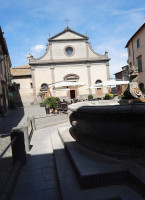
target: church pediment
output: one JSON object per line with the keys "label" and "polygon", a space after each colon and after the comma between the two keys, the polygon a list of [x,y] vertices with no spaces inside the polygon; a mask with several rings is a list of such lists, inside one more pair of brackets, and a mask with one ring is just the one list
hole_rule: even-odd
{"label": "church pediment", "polygon": [[88,40],[89,38],[88,37],[78,33],[72,30],[68,27],[65,29],[63,29],[65,30],[56,35],[50,38],[49,37],[49,41],[65,40]]}

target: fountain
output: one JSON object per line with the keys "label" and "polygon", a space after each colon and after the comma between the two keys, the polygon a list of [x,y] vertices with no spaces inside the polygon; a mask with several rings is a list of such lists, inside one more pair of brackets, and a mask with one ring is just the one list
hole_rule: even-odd
{"label": "fountain", "polygon": [[[92,199],[119,200],[124,199],[133,200],[131,199],[141,200],[145,198],[145,194],[144,190],[145,186],[145,106],[142,102],[142,94],[136,82],[137,74],[136,75],[133,70],[130,75],[130,79],[131,81],[127,89],[124,94],[124,98],[121,103],[116,100],[106,100],[82,102],[71,104],[68,108],[72,111],[70,118],[71,127],[66,126],[58,129],[59,135],[75,173],[81,188],[79,195],[80,199],[84,199],[84,197]],[[102,198],[104,194],[108,194],[106,198]],[[88,197],[86,192],[90,192]],[[85,196],[80,195],[85,193]],[[93,190],[87,190],[91,188]]]}
{"label": "fountain", "polygon": [[142,93],[139,88],[137,82],[138,71],[133,67],[130,71],[130,82],[127,89],[124,93],[124,99],[119,102],[114,100],[106,100],[86,102],[82,102],[70,105],[69,108],[72,112],[70,116],[70,121],[72,126],[71,130],[71,134],[75,139],[78,142],[96,151],[113,154],[130,154],[130,150],[131,151],[137,148],[141,148],[145,146],[145,106],[143,102]]}

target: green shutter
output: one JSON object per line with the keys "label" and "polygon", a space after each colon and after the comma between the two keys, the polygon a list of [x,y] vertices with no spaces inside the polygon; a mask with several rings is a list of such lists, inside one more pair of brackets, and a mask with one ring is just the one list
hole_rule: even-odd
{"label": "green shutter", "polygon": [[140,42],[138,37],[137,42],[137,48],[141,47],[140,46]]}
{"label": "green shutter", "polygon": [[137,59],[138,65],[138,72],[142,72],[142,59],[140,55]]}

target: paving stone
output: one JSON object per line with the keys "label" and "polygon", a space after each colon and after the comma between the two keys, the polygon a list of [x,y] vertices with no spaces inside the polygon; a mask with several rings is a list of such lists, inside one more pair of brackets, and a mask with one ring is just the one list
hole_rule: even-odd
{"label": "paving stone", "polygon": [[35,200],[60,200],[60,195],[58,191],[59,190],[43,190],[41,191],[40,191],[36,193],[36,197]]}
{"label": "paving stone", "polygon": [[33,193],[26,193],[20,194],[16,194],[12,196],[11,200],[35,200],[35,193],[31,192]]}
{"label": "paving stone", "polygon": [[42,180],[44,181],[29,182],[25,183],[17,184],[17,186],[14,192],[16,194],[31,192],[35,192],[48,189],[56,189],[56,184],[55,180],[52,179],[48,181]]}
{"label": "paving stone", "polygon": [[[33,146],[30,152],[29,153],[28,159],[28,163],[24,166],[19,177],[13,194],[13,198],[17,195],[31,193],[35,192],[38,195],[35,195],[35,199],[46,199],[50,198],[45,195],[49,194],[54,200],[59,198],[59,189],[57,181],[56,173],[54,165],[53,149],[52,148],[50,132],[48,135],[48,129],[43,131],[43,135],[41,129],[40,132],[36,131],[37,133],[33,135],[33,137],[31,143]],[[41,145],[38,145],[39,141],[41,141]],[[51,129],[50,127],[50,131],[51,133]],[[58,191],[57,193],[55,192]],[[44,191],[44,196],[43,194]]]}
{"label": "paving stone", "polygon": [[[66,154],[64,147],[60,138],[57,131],[58,127],[64,126],[63,124],[52,127],[49,127],[42,129],[36,131],[32,138],[31,145],[33,145],[28,157],[28,165],[23,168],[20,175],[11,200],[30,200],[28,199],[37,200],[60,200],[58,199],[67,200],[89,200],[87,199],[96,200],[117,200],[119,199],[114,199],[119,197],[123,200],[144,200],[141,196],[126,185],[119,185],[113,186],[101,187],[90,189],[82,190],[79,184],[75,173],[72,167],[71,163]],[[61,198],[60,196],[59,189],[61,189]],[[57,169],[57,175],[55,174]]]}

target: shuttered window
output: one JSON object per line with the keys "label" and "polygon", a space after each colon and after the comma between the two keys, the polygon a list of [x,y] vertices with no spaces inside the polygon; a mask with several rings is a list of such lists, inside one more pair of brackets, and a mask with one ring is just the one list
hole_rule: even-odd
{"label": "shuttered window", "polygon": [[142,72],[142,56],[138,56],[137,59],[138,71],[138,72]]}
{"label": "shuttered window", "polygon": [[141,47],[140,46],[140,41],[138,37],[137,42],[137,48]]}

